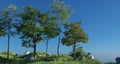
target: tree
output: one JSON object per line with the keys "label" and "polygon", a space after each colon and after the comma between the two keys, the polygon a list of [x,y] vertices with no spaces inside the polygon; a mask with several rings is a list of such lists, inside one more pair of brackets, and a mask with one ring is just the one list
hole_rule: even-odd
{"label": "tree", "polygon": [[47,20],[42,23],[44,31],[44,40],[46,40],[46,44],[45,42],[46,46],[46,56],[47,58],[48,51],[48,47],[49,39],[51,39],[57,36],[59,32],[57,29],[57,24],[55,20],[54,21],[53,17],[49,17],[49,16],[48,14],[48,19],[45,19]]}
{"label": "tree", "polygon": [[22,42],[22,46],[24,46],[28,48],[29,47],[33,47],[34,51],[34,60],[36,57],[36,44],[40,42],[40,41],[44,39],[42,38],[43,28],[41,23],[45,21],[43,20],[46,20],[46,15],[45,14],[40,12],[40,11],[35,8],[34,8],[31,6],[26,6],[23,10],[23,12],[19,14],[22,20],[22,23],[21,21],[19,26],[16,26],[18,32],[19,32],[21,36],[20,39],[21,37],[23,44]]}
{"label": "tree", "polygon": [[63,21],[67,20],[70,16],[73,11],[71,8],[64,4],[64,2],[60,2],[57,0],[53,0],[55,1],[51,4],[50,5],[52,15],[56,21],[57,23],[57,29],[59,30],[58,41],[57,52],[58,58],[59,56],[59,50],[61,39],[61,30],[62,32],[61,26],[65,23]]}
{"label": "tree", "polygon": [[88,40],[88,36],[87,36],[85,32],[84,34],[84,32],[81,28],[80,26],[81,22],[74,22],[70,24],[68,23],[66,23],[65,26],[66,31],[64,33],[64,37],[62,39],[62,43],[67,46],[71,46],[72,45],[73,46],[74,56],[74,61],[76,58],[76,53],[75,55],[76,48],[76,44],[80,42],[86,43]]}
{"label": "tree", "polygon": [[14,18],[16,18],[17,14],[16,10],[16,6],[15,6],[11,4],[12,5],[10,5],[2,10],[1,14],[0,15],[0,21],[1,27],[0,31],[1,29],[1,34],[4,34],[5,37],[5,34],[8,38],[8,42],[7,55],[7,59],[9,59],[9,55],[10,41],[10,36],[13,36],[15,34],[14,25],[15,23]]}

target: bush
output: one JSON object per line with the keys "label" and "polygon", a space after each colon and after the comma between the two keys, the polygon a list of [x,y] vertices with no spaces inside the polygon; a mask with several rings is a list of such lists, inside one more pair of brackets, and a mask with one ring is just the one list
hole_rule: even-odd
{"label": "bush", "polygon": [[46,53],[44,52],[36,52],[36,56],[39,57],[46,56]]}
{"label": "bush", "polygon": [[[14,58],[16,55],[16,53],[10,51],[9,54],[9,58]],[[5,58],[7,57],[7,52],[2,52],[1,54],[0,52],[0,57]]]}
{"label": "bush", "polygon": [[[36,52],[36,56],[39,57],[45,57],[46,55],[46,53],[44,52]],[[32,52],[31,54],[33,55],[35,53]]]}
{"label": "bush", "polygon": [[[81,47],[77,47],[75,50],[76,59],[80,59],[81,56],[81,59],[87,55],[87,53],[83,51],[83,48]],[[73,57],[74,57],[74,52],[73,49],[71,53],[70,51],[70,56]]]}

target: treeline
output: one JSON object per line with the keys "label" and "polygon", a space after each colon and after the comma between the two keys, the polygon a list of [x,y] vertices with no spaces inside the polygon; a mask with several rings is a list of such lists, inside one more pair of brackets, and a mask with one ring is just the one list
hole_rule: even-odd
{"label": "treeline", "polygon": [[[47,41],[46,46],[46,56],[48,53],[48,44],[50,40],[56,37],[58,37],[58,41],[55,42],[58,43],[57,50],[57,54],[59,58],[59,51],[60,43],[61,43],[67,46],[73,46],[74,55],[74,59],[76,59],[76,55],[75,52],[76,48],[76,44],[80,42],[86,43],[88,41],[88,37],[81,27],[80,28],[81,23],[80,21],[74,22],[69,22],[67,21],[73,12],[73,9],[72,9],[67,5],[63,2],[59,2],[58,0],[54,0],[54,2],[48,6],[51,8],[46,12],[42,12],[38,9],[31,6],[25,6],[20,12],[20,9],[13,5],[9,5],[9,6],[3,9],[2,10],[0,13],[0,36],[7,36],[8,38],[7,58],[8,59],[9,59],[9,55],[10,41],[11,36],[19,35],[21,40],[22,40],[22,46],[29,47],[27,48],[32,47],[34,50],[34,57],[35,59],[36,51],[36,45],[40,42],[44,40],[46,40]],[[61,34],[64,34],[64,36],[61,36]],[[64,29],[65,31],[62,30]],[[63,27],[65,28],[62,28]]]}

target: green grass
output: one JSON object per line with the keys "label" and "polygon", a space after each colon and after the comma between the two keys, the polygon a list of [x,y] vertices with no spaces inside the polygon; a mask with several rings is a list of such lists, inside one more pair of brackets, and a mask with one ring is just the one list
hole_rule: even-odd
{"label": "green grass", "polygon": [[[9,60],[9,64],[99,64],[101,63],[97,63],[86,61],[65,61],[67,62],[61,61],[32,61],[20,60]],[[0,63],[1,64],[6,64],[4,63],[8,64],[5,62],[4,62]]]}
{"label": "green grass", "polygon": [[51,61],[43,60],[43,58],[39,58],[35,60],[29,61],[28,61],[23,58],[17,58],[8,60],[9,63],[7,63],[7,59],[3,58],[0,58],[0,64],[117,64],[113,62],[101,63],[96,60],[85,60],[79,61],[81,60],[76,60],[62,61]]}
{"label": "green grass", "polygon": [[114,62],[105,62],[107,63],[103,63],[106,64],[117,64]]}
{"label": "green grass", "polygon": [[77,60],[73,61],[75,60],[63,61],[59,60],[55,61],[48,61],[42,58],[41,57],[36,59],[37,60],[28,61],[24,58],[19,58],[9,59],[8,62],[10,63],[7,63],[7,59],[5,58],[0,57],[0,64],[101,64],[95,60],[85,60],[79,61],[81,60]]}
{"label": "green grass", "polygon": [[4,53],[0,54],[0,64],[102,64],[97,60],[96,59],[94,60],[87,59],[81,60],[72,60],[74,59],[70,56],[66,54],[60,55],[60,57],[58,57],[55,55],[51,55],[51,56],[46,58],[45,55],[45,53],[39,53],[41,52],[37,53],[37,59],[36,60],[32,60],[30,61],[26,60],[24,55],[22,56],[20,56],[16,57],[14,53],[10,53],[10,58],[8,61],[6,58],[6,53]]}

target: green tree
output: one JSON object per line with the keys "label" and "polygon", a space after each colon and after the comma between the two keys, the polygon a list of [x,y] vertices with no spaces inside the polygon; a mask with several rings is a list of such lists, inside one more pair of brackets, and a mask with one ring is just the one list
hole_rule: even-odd
{"label": "green tree", "polygon": [[46,40],[46,44],[45,42],[46,46],[46,56],[47,58],[48,51],[48,47],[49,39],[51,39],[57,36],[59,31],[57,29],[57,24],[55,20],[54,21],[53,17],[48,17],[51,15],[46,16],[49,18],[45,19],[47,20],[42,23],[44,31],[43,34],[44,32],[44,40]]}
{"label": "green tree", "polygon": [[58,40],[57,53],[59,58],[59,49],[61,41],[61,31],[62,31],[61,27],[64,23],[64,21],[66,21],[70,16],[73,11],[70,7],[64,4],[64,2],[60,2],[57,0],[53,0],[55,1],[51,4],[50,5],[52,15],[55,20],[56,20],[57,24],[57,28],[59,31]]}
{"label": "green tree", "polygon": [[24,46],[28,48],[29,47],[33,47],[34,51],[34,60],[36,57],[36,44],[40,42],[43,38],[42,37],[43,27],[42,29],[41,22],[42,22],[46,19],[43,13],[42,13],[38,10],[37,9],[32,7],[33,6],[27,6],[23,9],[23,13],[22,11],[19,15],[22,20],[23,21],[21,21],[19,26],[16,26],[18,32],[20,33],[21,37],[20,37],[22,40],[22,46]]}
{"label": "green tree", "polygon": [[9,7],[4,8],[0,14],[0,21],[1,27],[2,31],[1,29],[1,34],[5,33],[3,34],[6,35],[8,38],[8,42],[7,55],[7,59],[9,59],[9,55],[10,43],[10,36],[13,36],[15,34],[14,25],[15,24],[14,17],[15,19],[17,15],[16,6],[15,6],[11,4],[12,5],[7,6]]}
{"label": "green tree", "polygon": [[74,56],[74,61],[76,58],[76,53],[75,55],[76,48],[76,44],[80,42],[86,43],[88,40],[88,36],[87,36],[85,32],[84,34],[84,32],[81,28],[80,26],[81,22],[74,22],[70,24],[68,23],[66,23],[65,26],[66,31],[64,33],[64,37],[62,39],[62,43],[67,46],[73,46]]}

